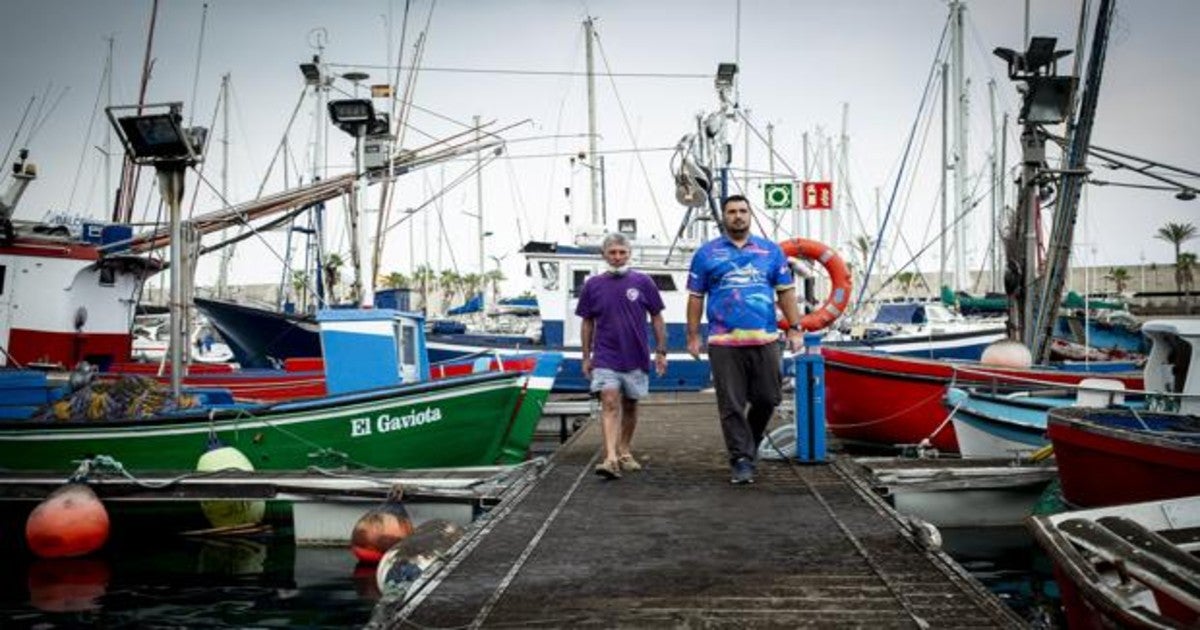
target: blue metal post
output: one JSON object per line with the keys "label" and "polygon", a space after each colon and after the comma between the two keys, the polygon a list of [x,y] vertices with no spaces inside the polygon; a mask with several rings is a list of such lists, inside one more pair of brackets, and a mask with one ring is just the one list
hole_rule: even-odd
{"label": "blue metal post", "polygon": [[824,364],[820,349],[821,335],[816,333],[806,333],[804,339],[805,345],[804,352],[794,357],[795,388],[796,460],[803,463],[822,463],[826,461],[825,429],[825,399]]}

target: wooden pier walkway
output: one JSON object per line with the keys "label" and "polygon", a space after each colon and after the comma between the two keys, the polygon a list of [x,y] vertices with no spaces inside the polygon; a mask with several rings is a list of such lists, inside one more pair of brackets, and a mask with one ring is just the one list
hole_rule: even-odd
{"label": "wooden pier walkway", "polygon": [[389,627],[738,627],[907,627],[958,628],[1021,627],[1023,622],[942,554],[922,548],[902,523],[839,465],[796,466],[786,462],[761,462],[755,485],[731,487],[712,396],[700,394],[659,397],[643,403],[634,451],[646,468],[616,481],[604,481],[591,472],[601,453],[599,423],[590,422],[554,454],[539,480],[514,497],[505,498],[456,556],[403,603],[375,613]]}

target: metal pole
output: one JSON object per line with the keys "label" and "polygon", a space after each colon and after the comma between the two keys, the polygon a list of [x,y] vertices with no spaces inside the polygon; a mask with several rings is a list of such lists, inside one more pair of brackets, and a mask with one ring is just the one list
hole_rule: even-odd
{"label": "metal pole", "polygon": [[[589,17],[584,21],[586,45],[588,120],[589,146],[589,163],[594,165],[598,156],[596,120],[594,64],[593,42],[594,36],[593,18]],[[601,224],[600,215],[600,198],[598,174],[594,168],[589,169],[590,181],[591,225]]]}
{"label": "metal pole", "polygon": [[[222,205],[228,206],[228,157],[229,146],[228,91],[230,74],[226,73],[222,78],[222,83],[220,95],[222,108],[222,161],[220,194]],[[228,295],[228,273],[234,252],[235,245],[229,244],[221,251],[217,288],[217,296],[223,298]],[[224,230],[222,236],[223,241],[225,237]]]}
{"label": "metal pole", "polygon": [[601,205],[601,223],[607,228],[607,210],[606,187],[605,157],[602,155],[598,157],[600,181]]}
{"label": "metal pole", "polygon": [[[770,182],[774,182],[775,176],[774,134],[774,124],[768,123],[766,128],[768,143],[768,174]],[[773,240],[779,241],[779,218],[778,215],[771,217],[773,229],[772,236]]]}
{"label": "metal pole", "polygon": [[167,202],[169,214],[169,227],[171,235],[169,250],[170,262],[169,278],[171,284],[169,302],[169,357],[171,365],[170,383],[172,396],[178,398],[181,393],[183,354],[182,340],[183,308],[183,281],[181,213],[181,205],[184,181],[184,165],[180,164],[162,164],[156,169],[161,193]]}
{"label": "metal pole", "polygon": [[[802,143],[803,183],[810,180],[809,145],[809,141],[808,132],[802,133]],[[804,212],[804,236],[807,238],[813,238],[812,231],[810,212]]]}
{"label": "metal pole", "polygon": [[360,125],[355,129],[354,178],[350,202],[349,223],[350,230],[349,239],[351,259],[354,275],[351,291],[351,301],[356,305],[365,305],[364,297],[363,268],[361,257],[361,242],[360,215],[363,209],[361,203],[359,178],[363,158],[362,149],[362,137],[365,130],[365,125]]}
{"label": "metal pole", "polygon": [[[476,155],[477,210],[478,244],[479,272],[481,276],[486,273],[485,265],[484,242],[485,235],[484,222],[484,211],[482,177],[482,155],[477,150]],[[480,142],[481,134],[480,126],[481,122],[481,117],[477,115],[473,117],[476,133],[476,138],[477,144]]]}
{"label": "metal pole", "polygon": [[1022,342],[1033,351],[1037,324],[1034,320],[1035,304],[1040,295],[1037,262],[1037,225],[1039,218],[1036,181],[1038,166],[1044,159],[1044,141],[1040,136],[1035,126],[1027,124],[1022,135],[1023,153],[1020,211],[1024,213],[1024,266],[1022,294],[1024,298],[1022,320]]}
{"label": "metal pole", "polygon": [[966,210],[967,144],[967,112],[968,106],[964,80],[963,27],[963,14],[965,7],[960,1],[954,0],[951,5],[953,42],[952,53],[953,57],[952,79],[954,83],[955,104],[954,189],[954,225],[955,269],[954,282],[956,291],[965,289],[967,220],[964,215]]}
{"label": "metal pole", "polygon": [[947,244],[949,237],[947,233],[948,223],[947,216],[948,212],[947,201],[948,189],[948,179],[947,175],[949,167],[948,153],[949,133],[949,104],[948,63],[943,63],[941,68],[942,80],[942,132],[941,155],[942,166],[941,171],[940,226],[939,237],[939,263],[937,281],[939,293],[946,284],[945,276],[947,264]]}

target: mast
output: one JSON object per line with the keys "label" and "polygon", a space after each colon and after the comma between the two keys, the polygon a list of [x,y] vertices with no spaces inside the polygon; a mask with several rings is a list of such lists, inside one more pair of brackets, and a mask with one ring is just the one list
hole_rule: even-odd
{"label": "mast", "polygon": [[[477,211],[478,249],[479,272],[481,276],[486,273],[484,243],[485,238],[484,221],[484,209],[482,175],[482,158],[481,153],[477,151],[475,168],[476,172]],[[473,117],[476,134],[476,142],[481,142],[481,118],[478,114]]]}
{"label": "mast", "polygon": [[587,75],[588,123],[589,147],[589,172],[591,216],[591,225],[599,225],[601,221],[599,182],[596,163],[598,148],[596,121],[594,58],[593,46],[594,32],[593,18],[589,16],[584,22],[585,32]]}
{"label": "mast", "polygon": [[[104,144],[104,183],[102,190],[107,203],[111,199],[106,196],[110,194],[111,178],[111,152],[112,130],[111,125],[106,128]],[[114,37],[110,36],[106,39],[108,43],[108,50],[105,69],[105,79],[106,107],[112,107],[112,83],[114,48]]]}
{"label": "mast", "polygon": [[967,152],[967,122],[968,96],[965,89],[963,46],[963,13],[966,9],[960,0],[952,0],[950,7],[952,16],[952,77],[955,96],[954,141],[954,231],[955,262],[954,281],[956,290],[963,290],[967,287],[966,276],[966,220],[964,215],[967,205],[966,200]]}
{"label": "mast", "polygon": [[[138,171],[130,156],[126,154],[123,162],[122,179],[117,202],[114,208],[112,218],[114,222],[128,223],[132,217],[132,208],[138,180]],[[152,52],[158,5],[158,0],[153,0],[144,58],[137,106],[140,114],[141,108],[145,103],[145,96],[148,85],[152,63]]]}
{"label": "mast", "polygon": [[1049,241],[1046,275],[1038,306],[1034,341],[1031,350],[1035,359],[1045,360],[1049,357],[1050,340],[1068,269],[1081,191],[1086,173],[1086,163],[1114,10],[1115,0],[1101,0],[1089,57],[1079,113],[1074,125],[1069,125],[1066,164],[1060,184],[1058,204]]}
{"label": "mast", "polygon": [[946,284],[945,276],[947,265],[948,219],[947,191],[949,162],[948,157],[949,135],[949,101],[948,64],[943,62],[941,67],[942,89],[942,130],[941,153],[940,225],[939,238],[939,264],[937,280],[939,294],[942,289]]}
{"label": "mast", "polygon": [[[229,125],[228,91],[230,78],[230,73],[225,73],[222,77],[220,93],[222,118],[222,156],[220,180],[220,190],[221,202],[224,206],[228,204]],[[228,273],[236,245],[232,244],[222,249],[217,282],[217,296],[223,298],[228,296]]]}

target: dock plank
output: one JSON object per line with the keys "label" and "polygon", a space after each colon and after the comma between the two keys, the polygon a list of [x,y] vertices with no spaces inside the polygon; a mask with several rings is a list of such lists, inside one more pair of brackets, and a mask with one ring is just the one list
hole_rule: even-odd
{"label": "dock plank", "polygon": [[595,422],[589,423],[556,452],[539,481],[514,504],[503,504],[461,555],[389,617],[392,627],[893,627],[1020,627],[1022,622],[939,553],[920,548],[880,502],[837,465],[798,466],[783,462],[761,462],[756,484],[746,487],[731,486],[713,400],[702,395],[643,403],[634,451],[646,468],[617,481],[603,481],[590,472],[600,453],[600,430]]}

